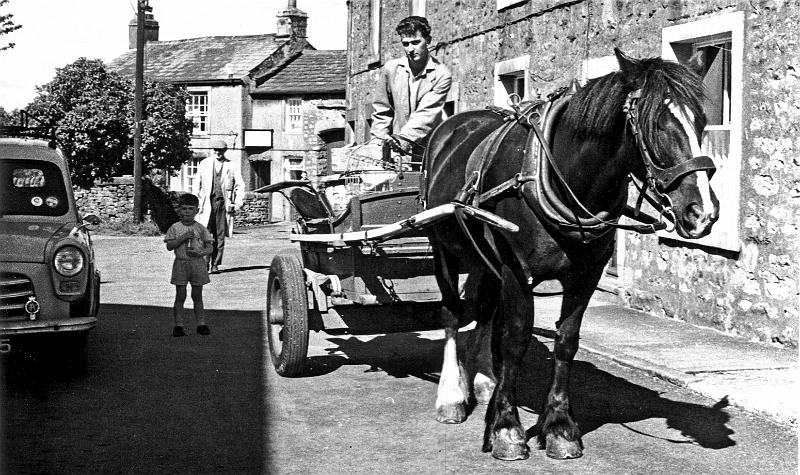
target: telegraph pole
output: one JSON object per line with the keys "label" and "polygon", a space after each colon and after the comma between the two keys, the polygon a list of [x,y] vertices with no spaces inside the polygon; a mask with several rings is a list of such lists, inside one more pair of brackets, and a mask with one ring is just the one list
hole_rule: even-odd
{"label": "telegraph pole", "polygon": [[133,213],[134,221],[138,223],[142,221],[142,155],[141,151],[142,139],[143,99],[144,65],[144,53],[145,37],[144,33],[145,23],[145,12],[150,11],[149,0],[137,0],[137,23],[135,69],[135,96],[134,140],[134,160],[133,169],[134,191],[134,206]]}

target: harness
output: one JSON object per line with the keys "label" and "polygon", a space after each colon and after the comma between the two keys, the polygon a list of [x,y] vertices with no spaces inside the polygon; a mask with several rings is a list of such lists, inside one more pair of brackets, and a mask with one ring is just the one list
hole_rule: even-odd
{"label": "harness", "polygon": [[[493,112],[503,115],[506,123],[490,134],[473,152],[468,163],[465,184],[454,199],[478,207],[499,196],[512,191],[520,195],[541,221],[570,239],[588,243],[615,229],[629,230],[645,234],[674,229],[676,218],[666,190],[685,175],[701,170],[707,171],[710,177],[716,168],[708,156],[698,156],[671,168],[662,168],[655,163],[640,131],[638,108],[641,89],[628,93],[623,109],[630,129],[645,165],[646,177],[642,183],[630,175],[639,193],[635,209],[627,206],[626,193],[620,193],[619,197],[608,209],[595,214],[588,209],[577,197],[558,168],[550,150],[548,137],[552,137],[555,125],[579,87],[574,80],[571,85],[556,92],[545,101],[535,103],[521,110],[518,96],[511,103],[513,111],[492,107]],[[502,143],[517,123],[529,130],[520,171],[507,180],[487,189],[483,181]],[[457,222],[481,258],[499,279],[501,274],[493,262],[501,262],[497,246],[488,227],[484,226],[483,235],[493,259],[487,256],[467,226],[463,214],[456,213]],[[657,218],[641,212],[641,204],[645,199],[660,213]],[[564,202],[554,190],[554,182],[572,202],[572,206]],[[531,284],[531,273],[521,256],[516,257]],[[643,224],[623,224],[618,221],[622,214]],[[665,218],[672,223],[671,229]]]}

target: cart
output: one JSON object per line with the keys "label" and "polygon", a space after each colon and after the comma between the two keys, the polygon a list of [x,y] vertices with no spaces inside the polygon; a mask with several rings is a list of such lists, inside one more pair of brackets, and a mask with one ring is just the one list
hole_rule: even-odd
{"label": "cart", "polygon": [[[265,320],[272,362],[279,375],[290,377],[301,375],[307,356],[309,331],[360,333],[383,333],[440,328],[438,319],[441,297],[434,275],[433,253],[424,229],[460,210],[466,215],[512,232],[517,230],[516,225],[488,212],[455,202],[425,210],[419,197],[421,173],[411,171],[359,170],[323,178],[319,189],[307,181],[287,181],[263,187],[257,191],[280,193],[290,201],[299,215],[290,240],[299,244],[301,255],[275,255],[270,267],[265,314]],[[337,206],[335,201],[346,202],[346,206]]]}

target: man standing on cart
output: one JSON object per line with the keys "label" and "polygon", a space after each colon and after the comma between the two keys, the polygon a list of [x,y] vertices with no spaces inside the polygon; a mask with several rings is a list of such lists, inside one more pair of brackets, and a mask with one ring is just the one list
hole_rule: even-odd
{"label": "man standing on cart", "polygon": [[374,97],[371,133],[374,141],[379,141],[398,153],[408,154],[415,148],[414,143],[424,148],[428,134],[443,120],[442,110],[451,84],[451,74],[447,67],[430,55],[428,48],[431,41],[431,29],[426,18],[418,16],[409,16],[399,22],[396,29],[405,52],[405,57],[388,61],[382,68]]}

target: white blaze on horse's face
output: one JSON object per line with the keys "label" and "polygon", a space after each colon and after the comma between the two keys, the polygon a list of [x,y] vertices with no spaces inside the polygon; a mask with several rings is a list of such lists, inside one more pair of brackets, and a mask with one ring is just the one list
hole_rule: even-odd
{"label": "white blaze on horse's face", "polygon": [[[694,122],[694,114],[686,107],[680,107],[667,98],[664,102],[672,114],[681,125],[687,138],[691,151],[693,157],[702,156],[700,141],[695,131]],[[715,214],[715,207],[711,195],[711,187],[709,182],[708,173],[703,170],[692,172],[696,179],[697,186],[702,200],[701,206],[704,216],[707,218]]]}

